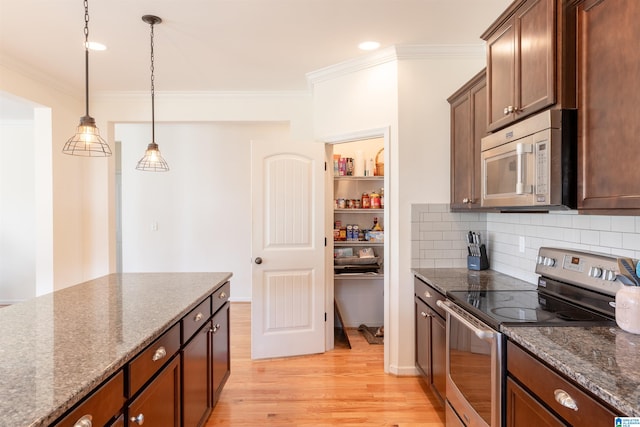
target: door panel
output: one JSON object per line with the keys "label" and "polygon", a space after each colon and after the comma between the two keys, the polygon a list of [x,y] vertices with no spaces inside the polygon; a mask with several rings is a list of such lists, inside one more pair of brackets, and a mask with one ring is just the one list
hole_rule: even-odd
{"label": "door panel", "polygon": [[252,287],[252,358],[280,357],[323,352],[325,339],[324,310],[324,196],[323,192],[324,174],[324,146],[320,144],[293,144],[252,142],[252,214],[253,218],[252,233],[253,280]]}

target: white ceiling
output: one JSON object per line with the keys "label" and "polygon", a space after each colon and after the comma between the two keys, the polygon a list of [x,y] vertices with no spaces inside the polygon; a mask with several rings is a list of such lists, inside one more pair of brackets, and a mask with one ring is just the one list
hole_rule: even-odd
{"label": "white ceiling", "polygon": [[[383,46],[422,44],[483,44],[479,36],[513,0],[89,0],[90,39],[107,44],[108,51],[90,53],[90,91],[148,91],[150,86],[150,27],[141,20],[142,15],[155,14],[164,20],[155,27],[155,91],[266,91],[307,90],[306,73],[365,55],[356,47],[359,42],[371,39],[379,41]],[[63,86],[82,93],[84,89],[84,9],[82,0],[0,0],[0,58],[42,71]]]}

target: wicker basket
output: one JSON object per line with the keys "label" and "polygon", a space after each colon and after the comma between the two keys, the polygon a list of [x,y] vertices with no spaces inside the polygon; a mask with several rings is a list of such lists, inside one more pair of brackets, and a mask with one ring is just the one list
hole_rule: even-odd
{"label": "wicker basket", "polygon": [[375,164],[376,170],[375,172],[377,176],[384,176],[384,157],[382,157],[382,162],[380,159],[381,154],[384,152],[384,148],[383,148],[378,151],[378,152],[375,159]]}

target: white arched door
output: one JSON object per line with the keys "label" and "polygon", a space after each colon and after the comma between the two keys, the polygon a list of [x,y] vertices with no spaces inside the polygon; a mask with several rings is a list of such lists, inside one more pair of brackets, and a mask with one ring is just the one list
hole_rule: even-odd
{"label": "white arched door", "polygon": [[262,142],[252,142],[252,304],[251,326],[252,332],[252,358],[256,359],[318,353],[324,352],[325,341],[324,228],[324,145],[317,143],[298,144]]}

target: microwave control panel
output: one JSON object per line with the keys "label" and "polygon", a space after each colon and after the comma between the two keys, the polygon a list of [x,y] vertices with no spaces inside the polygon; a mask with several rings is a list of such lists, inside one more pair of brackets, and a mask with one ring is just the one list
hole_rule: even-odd
{"label": "microwave control panel", "polygon": [[548,188],[549,180],[549,140],[536,142],[535,159],[535,167],[536,171],[535,175],[536,179],[535,191],[536,203],[544,203],[548,202],[547,198],[549,197],[549,186]]}

